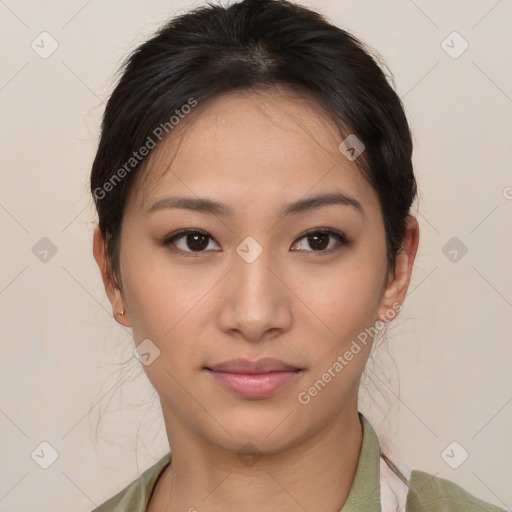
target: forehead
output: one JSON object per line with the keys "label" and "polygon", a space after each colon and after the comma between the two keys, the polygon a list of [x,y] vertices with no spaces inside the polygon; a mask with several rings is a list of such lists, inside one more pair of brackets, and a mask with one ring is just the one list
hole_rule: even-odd
{"label": "forehead", "polygon": [[168,191],[177,190],[191,195],[205,193],[218,196],[232,193],[241,203],[260,193],[268,197],[270,191],[300,196],[321,187],[324,192],[329,187],[338,185],[353,195],[370,195],[369,200],[376,200],[377,196],[361,174],[355,162],[351,162],[337,149],[343,138],[330,116],[318,102],[288,89],[273,89],[264,91],[236,91],[218,96],[196,107],[191,115],[187,117],[153,150],[132,189],[131,207],[143,211],[156,198]]}

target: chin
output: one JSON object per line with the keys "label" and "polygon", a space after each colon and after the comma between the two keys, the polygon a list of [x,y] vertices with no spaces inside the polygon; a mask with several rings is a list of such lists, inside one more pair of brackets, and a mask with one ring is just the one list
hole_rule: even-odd
{"label": "chin", "polygon": [[224,428],[215,429],[216,442],[224,448],[236,452],[247,450],[253,450],[265,453],[277,452],[292,446],[308,435],[306,432],[298,431],[297,426],[304,424],[295,418],[290,407],[281,406],[264,411],[264,407],[241,407],[236,410],[231,408],[229,413],[223,414],[217,411],[214,416]]}

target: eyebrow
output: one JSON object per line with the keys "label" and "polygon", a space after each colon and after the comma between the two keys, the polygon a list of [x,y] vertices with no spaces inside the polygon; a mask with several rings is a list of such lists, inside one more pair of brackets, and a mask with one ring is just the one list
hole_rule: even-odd
{"label": "eyebrow", "polygon": [[[283,217],[330,205],[340,205],[353,207],[357,211],[365,218],[366,214],[360,202],[356,199],[341,192],[332,192],[304,198],[292,203],[286,204],[280,211],[280,216]],[[176,208],[190,210],[202,213],[207,213],[232,217],[234,214],[232,209],[225,205],[216,201],[207,198],[203,198],[182,196],[174,196],[162,199],[153,204],[147,211],[148,214],[159,210]]]}

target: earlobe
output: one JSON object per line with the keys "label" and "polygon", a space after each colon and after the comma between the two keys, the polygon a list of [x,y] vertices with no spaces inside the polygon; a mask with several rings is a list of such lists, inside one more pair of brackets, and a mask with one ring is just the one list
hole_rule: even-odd
{"label": "earlobe", "polygon": [[116,285],[109,269],[105,247],[104,239],[98,225],[96,225],[93,237],[93,254],[101,273],[101,275],[106,293],[112,306],[114,319],[119,323],[127,327],[131,326],[129,322],[122,292]]}
{"label": "earlobe", "polygon": [[[397,253],[396,258],[395,272],[393,276],[389,270],[388,279],[382,298],[378,316],[379,320],[386,322],[396,316],[396,311],[400,309],[405,299],[410,282],[413,266],[419,243],[419,226],[416,218],[412,216],[408,216],[406,222],[406,231],[401,250]],[[389,313],[390,309],[394,313],[391,317]]]}

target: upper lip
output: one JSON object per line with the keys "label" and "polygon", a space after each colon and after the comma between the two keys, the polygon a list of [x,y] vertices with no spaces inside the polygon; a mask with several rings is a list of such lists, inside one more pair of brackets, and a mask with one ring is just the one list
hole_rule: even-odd
{"label": "upper lip", "polygon": [[277,359],[269,358],[263,358],[255,361],[253,361],[246,359],[237,359],[229,360],[213,366],[205,367],[207,369],[218,372],[225,372],[251,374],[258,374],[279,371],[295,371],[300,370],[300,368],[283,362]]}

